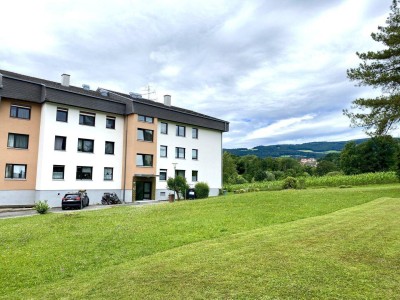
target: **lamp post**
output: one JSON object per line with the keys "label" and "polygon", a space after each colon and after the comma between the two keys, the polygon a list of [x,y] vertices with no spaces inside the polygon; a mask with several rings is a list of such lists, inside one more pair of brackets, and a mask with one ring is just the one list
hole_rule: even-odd
{"label": "lamp post", "polygon": [[175,161],[173,164],[172,162],[174,169],[174,199],[175,197],[176,183],[175,184],[176,176],[176,167],[177,163]]}

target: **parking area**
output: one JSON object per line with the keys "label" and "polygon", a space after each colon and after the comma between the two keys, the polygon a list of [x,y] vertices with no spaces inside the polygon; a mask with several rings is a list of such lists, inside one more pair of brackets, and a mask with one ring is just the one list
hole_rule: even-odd
{"label": "parking area", "polygon": [[[38,215],[38,213],[32,208],[0,208],[0,218],[9,218],[22,217]],[[151,200],[147,201],[137,201],[133,203],[120,204],[116,205],[90,205],[84,208],[82,211],[89,211],[103,209],[107,209],[116,206],[120,206],[143,205],[152,205],[161,203],[166,201],[158,201]],[[55,213],[62,213],[77,212],[82,210],[73,210],[75,209],[68,210],[62,210],[61,207],[54,207],[49,210],[50,212]]]}

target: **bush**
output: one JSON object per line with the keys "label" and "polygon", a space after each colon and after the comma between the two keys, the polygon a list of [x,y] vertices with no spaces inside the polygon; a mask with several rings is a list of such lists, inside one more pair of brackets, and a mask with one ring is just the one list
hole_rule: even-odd
{"label": "bush", "polygon": [[343,175],[343,173],[339,171],[333,171],[328,173],[327,172],[326,176],[338,176]]}
{"label": "bush", "polygon": [[46,214],[48,211],[50,207],[49,206],[47,203],[47,200],[43,201],[37,201],[39,202],[35,203],[34,208],[39,214]]}
{"label": "bush", "polygon": [[266,179],[264,180],[269,181],[275,181],[275,175],[271,172],[267,171],[266,174]]}
{"label": "bush", "polygon": [[210,190],[208,184],[204,182],[198,182],[195,186],[195,190],[196,198],[200,199],[205,198],[207,198],[209,196],[209,192]]}
{"label": "bush", "polygon": [[239,184],[244,184],[249,182],[243,177],[244,176],[238,175],[236,179],[236,182],[234,183]]}
{"label": "bush", "polygon": [[296,189],[298,185],[298,182],[296,178],[292,177],[286,177],[288,178],[284,179],[282,187],[284,189]]}

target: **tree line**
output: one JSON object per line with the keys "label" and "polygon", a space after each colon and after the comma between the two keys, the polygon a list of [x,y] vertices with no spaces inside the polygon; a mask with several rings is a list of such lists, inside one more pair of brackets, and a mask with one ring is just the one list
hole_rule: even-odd
{"label": "tree line", "polygon": [[223,152],[223,180],[224,184],[238,184],[257,181],[271,181],[280,180],[289,177],[314,176],[319,176],[339,174],[344,174],[349,175],[374,172],[396,171],[400,176],[400,146],[398,141],[387,134],[387,136],[382,136],[374,137],[360,144],[353,142],[347,143],[341,152],[330,153],[319,159],[316,167],[307,165],[302,165],[299,159],[288,157],[281,157],[277,158],[269,157],[261,158],[254,155],[237,156],[233,155],[228,152]]}

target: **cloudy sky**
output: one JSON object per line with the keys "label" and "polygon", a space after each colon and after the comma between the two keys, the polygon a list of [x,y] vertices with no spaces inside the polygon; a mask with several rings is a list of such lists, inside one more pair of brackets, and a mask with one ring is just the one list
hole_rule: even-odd
{"label": "cloudy sky", "polygon": [[371,89],[355,87],[346,77],[346,69],[359,64],[355,51],[377,50],[382,47],[369,37],[387,18],[391,0],[210,0],[116,0],[112,1],[60,0],[14,0],[1,3],[0,68],[11,71],[59,82],[61,73],[71,74],[71,85],[89,84],[92,89],[102,87],[124,92],[145,93],[145,87],[151,85],[151,98],[162,102],[163,94],[171,94],[173,105],[204,113],[230,122],[230,132],[224,135],[224,148],[249,147],[282,143],[301,143],[311,141],[335,141],[365,137],[360,129],[349,128],[349,119],[342,115],[342,109],[348,108],[354,98],[378,92]]}

